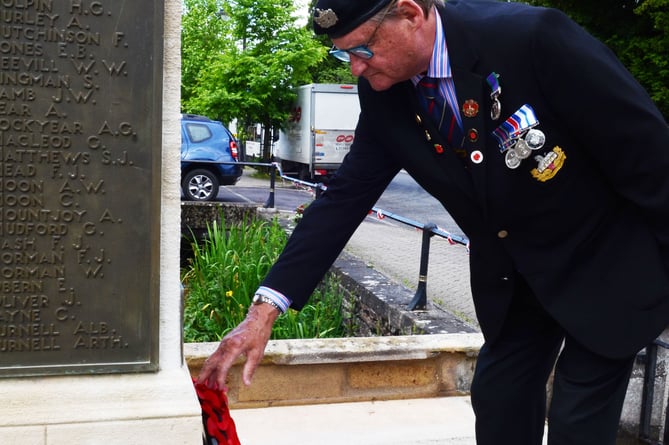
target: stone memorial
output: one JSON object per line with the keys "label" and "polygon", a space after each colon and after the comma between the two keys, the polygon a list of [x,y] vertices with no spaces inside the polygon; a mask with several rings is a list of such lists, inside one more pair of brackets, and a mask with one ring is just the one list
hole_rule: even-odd
{"label": "stone memorial", "polygon": [[157,249],[153,248],[160,217],[156,207],[160,200],[160,146],[161,108],[162,13],[153,2],[3,1],[0,59],[0,233],[2,240],[0,262],[0,370],[5,376],[76,372],[80,373],[157,369],[157,288]]}
{"label": "stone memorial", "polygon": [[[198,443],[199,409],[182,356],[179,281],[179,195],[165,191],[178,190],[179,90],[162,87],[179,83],[179,17],[181,5],[178,1],[51,0],[0,0],[0,395],[1,404],[0,443],[108,443],[129,444],[160,438],[161,421],[182,432],[164,428],[168,443]],[[93,429],[126,422],[124,434],[97,436]]]}

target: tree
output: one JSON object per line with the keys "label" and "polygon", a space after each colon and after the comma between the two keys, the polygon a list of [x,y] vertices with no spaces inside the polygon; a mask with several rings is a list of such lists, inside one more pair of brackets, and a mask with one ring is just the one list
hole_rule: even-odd
{"label": "tree", "polygon": [[221,18],[222,7],[219,1],[205,0],[186,0],[183,4],[181,43],[182,74],[181,91],[182,104],[187,102],[193,97],[193,89],[197,85],[200,73],[205,71],[213,56],[226,51],[226,47],[230,46],[229,29],[229,23]]}
{"label": "tree", "polygon": [[[330,56],[329,56],[316,66],[312,68],[311,72],[312,78],[314,83],[332,83],[353,84],[357,84],[357,78],[351,74],[350,65],[342,62]],[[316,40],[323,46],[326,51],[330,49],[333,45],[330,39],[325,35],[315,36]],[[310,19],[306,25],[306,29],[313,34],[313,26]],[[317,0],[310,0],[309,5],[309,11],[313,11]]]}
{"label": "tree", "polygon": [[[198,43],[194,45],[197,51],[183,53],[199,59],[188,63],[189,68],[199,65],[199,69],[184,70],[184,75],[196,72],[196,77],[182,79],[193,83],[183,89],[192,93],[181,101],[185,111],[203,114],[228,122],[235,118],[242,123],[242,129],[253,123],[260,123],[265,131],[262,158],[269,161],[271,154],[272,131],[287,122],[290,108],[295,98],[294,88],[302,84],[311,82],[310,69],[326,57],[326,49],[313,38],[313,34],[297,26],[293,0],[206,0],[186,0],[186,15],[192,14],[196,17],[207,14],[207,20],[213,20],[212,15],[223,23],[220,28],[214,27],[209,28],[224,33],[220,35],[215,32],[205,36],[202,29],[194,31],[184,25],[182,33],[191,32],[195,38],[207,38],[224,40],[211,46],[213,54],[204,53],[206,45]],[[190,35],[181,38],[185,42],[192,42]]]}
{"label": "tree", "polygon": [[613,50],[622,62],[645,88],[665,117],[669,121],[669,60],[667,56],[669,49],[669,0],[529,0],[530,4],[552,7],[562,10]]}

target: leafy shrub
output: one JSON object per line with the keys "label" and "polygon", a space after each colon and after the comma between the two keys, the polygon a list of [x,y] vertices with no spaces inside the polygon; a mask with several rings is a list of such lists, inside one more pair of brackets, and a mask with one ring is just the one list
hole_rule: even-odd
{"label": "leafy shrub", "polygon": [[[288,238],[276,219],[270,222],[254,220],[248,223],[235,224],[226,229],[215,222],[207,228],[207,240],[193,243],[193,256],[189,268],[183,271],[182,280],[186,290],[184,313],[184,337],[186,342],[202,342],[219,340],[244,319],[254,293],[285,245]],[[326,279],[323,284],[312,296],[308,305],[298,312],[291,309],[276,320],[271,337],[277,339],[295,338],[338,337],[344,336],[341,311],[342,297],[335,279]]]}

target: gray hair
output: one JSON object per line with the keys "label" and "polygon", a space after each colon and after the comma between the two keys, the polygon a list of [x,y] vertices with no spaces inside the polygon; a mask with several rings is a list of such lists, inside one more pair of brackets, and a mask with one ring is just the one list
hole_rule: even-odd
{"label": "gray hair", "polygon": [[[393,0],[388,6],[380,11],[374,16],[369,20],[376,22],[382,21],[384,17],[393,17],[398,15],[397,0]],[[428,16],[433,6],[438,5],[443,5],[445,0],[412,0],[420,6],[424,13],[425,17]]]}

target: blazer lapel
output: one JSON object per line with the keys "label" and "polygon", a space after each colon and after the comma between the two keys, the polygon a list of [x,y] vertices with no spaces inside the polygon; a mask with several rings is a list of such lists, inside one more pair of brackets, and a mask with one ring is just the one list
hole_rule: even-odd
{"label": "blazer lapel", "polygon": [[436,125],[424,109],[419,102],[416,91],[411,82],[408,81],[404,83],[405,87],[404,93],[411,104],[415,114],[415,119],[416,123],[420,128],[431,150],[433,150],[434,158],[440,166],[470,199],[474,199],[472,179],[466,170],[462,160],[448,144],[439,131]]}
{"label": "blazer lapel", "polygon": [[[474,187],[479,197],[484,196],[487,159],[489,155],[486,150],[487,133],[485,124],[488,113],[488,99],[485,94],[485,79],[471,72],[453,67],[454,82],[463,125],[464,139],[463,147],[466,152],[465,162],[469,168]],[[485,200],[481,199],[481,203],[485,204]]]}
{"label": "blazer lapel", "polygon": [[474,188],[484,214],[486,213],[486,199],[484,199],[486,186],[486,169],[492,154],[486,149],[489,135],[490,110],[491,106],[490,91],[484,76],[475,71],[479,63],[479,58],[473,45],[469,42],[467,28],[463,26],[459,17],[447,3],[445,7],[438,7],[444,26],[447,45],[458,103],[460,108],[465,138],[463,147],[466,151],[467,157],[466,161],[469,165]]}

